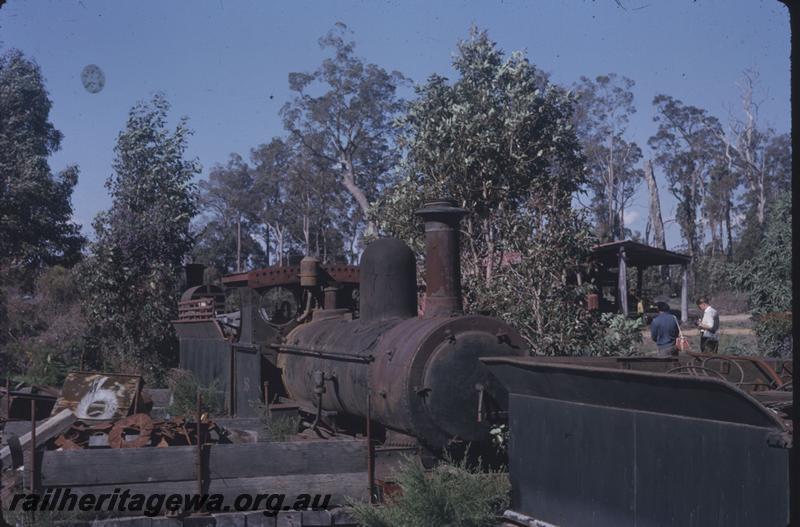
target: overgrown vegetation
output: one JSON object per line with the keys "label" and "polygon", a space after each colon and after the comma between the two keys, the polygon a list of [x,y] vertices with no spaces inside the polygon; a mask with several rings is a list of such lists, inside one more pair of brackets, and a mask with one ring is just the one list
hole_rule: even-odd
{"label": "overgrown vegetation", "polygon": [[602,328],[598,337],[588,344],[594,348],[594,353],[600,355],[632,355],[636,353],[643,340],[642,331],[644,327],[642,319],[636,318],[629,318],[621,314],[603,313],[601,317],[600,324]]}
{"label": "overgrown vegetation", "polygon": [[179,369],[172,369],[167,376],[167,383],[172,395],[172,400],[167,412],[174,416],[197,416],[197,394],[201,395],[201,411],[210,415],[221,415],[224,410],[224,396],[218,379],[206,386],[200,384],[191,371]]}
{"label": "overgrown vegetation", "polygon": [[119,136],[115,150],[114,173],[105,183],[112,197],[111,209],[97,215],[94,222],[95,238],[90,246],[91,254],[80,267],[80,282],[84,311],[89,326],[87,342],[93,366],[104,370],[141,373],[148,382],[161,383],[168,367],[177,365],[177,341],[170,321],[176,318],[182,263],[194,244],[189,227],[197,209],[193,178],[200,170],[198,162],[184,158],[190,131],[182,118],[173,131],[166,126],[170,105],[162,95],[155,95],[151,101],[138,104],[131,109],[126,127]]}
{"label": "overgrown vegetation", "polygon": [[33,293],[27,293],[19,287],[7,289],[8,318],[6,322],[7,343],[4,348],[9,358],[9,370],[19,372],[16,379],[31,383],[49,385],[60,385],[69,370],[78,370],[81,364],[86,327],[78,300],[74,272],[58,265],[44,271],[36,280]]}
{"label": "overgrown vegetation", "polygon": [[592,327],[592,317],[580,301],[589,289],[576,283],[575,277],[593,242],[583,216],[570,206],[573,195],[585,181],[579,142],[571,126],[572,104],[569,95],[554,85],[518,51],[507,58],[486,33],[474,28],[469,39],[460,43],[453,64],[459,78],[452,82],[435,74],[415,90],[418,95],[399,124],[403,132],[399,143],[408,151],[403,167],[404,179],[384,195],[373,213],[383,231],[405,240],[420,253],[422,233],[419,222],[408,221],[425,200],[449,196],[468,211],[462,227],[462,273],[467,311],[496,315],[516,326],[536,354],[571,354],[582,348]]}
{"label": "overgrown vegetation", "polygon": [[276,417],[270,409],[268,405],[261,401],[252,401],[251,404],[257,411],[262,425],[262,430],[259,436],[259,441],[274,441],[279,442],[288,440],[297,433],[300,423],[299,417]]}
{"label": "overgrown vegetation", "polygon": [[733,278],[737,286],[748,293],[752,310],[755,331],[759,338],[759,345],[761,354],[787,356],[792,352],[792,321],[791,316],[792,294],[792,209],[790,197],[786,196],[775,202],[771,208],[763,237],[753,258],[738,264],[733,271]]}
{"label": "overgrown vegetation", "polygon": [[483,472],[467,465],[465,461],[460,462],[446,461],[427,472],[418,461],[409,458],[402,462],[393,477],[402,491],[384,505],[374,506],[367,503],[352,504],[352,512],[359,524],[365,527],[439,527],[447,525],[463,527],[488,527],[497,525],[499,516],[509,505],[510,484],[506,472]]}

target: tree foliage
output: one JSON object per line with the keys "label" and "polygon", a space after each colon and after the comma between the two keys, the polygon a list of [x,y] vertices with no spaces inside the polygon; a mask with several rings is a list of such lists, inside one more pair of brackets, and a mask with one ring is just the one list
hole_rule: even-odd
{"label": "tree foliage", "polygon": [[70,167],[54,175],[49,166],[48,157],[60,148],[62,135],[48,118],[52,104],[39,67],[20,52],[12,49],[0,55],[0,248],[0,270],[5,281],[20,280],[27,286],[32,285],[37,273],[45,266],[59,264],[70,265],[79,259],[84,240],[77,225],[72,221],[71,197],[78,178],[78,167]]}
{"label": "tree foliage", "polygon": [[792,349],[791,318],[792,294],[792,203],[790,197],[784,196],[776,201],[769,212],[764,236],[753,257],[738,264],[732,273],[736,286],[748,293],[756,330],[764,354],[790,355]]}
{"label": "tree foliage", "polygon": [[176,315],[178,284],[181,266],[193,243],[190,233],[190,223],[196,212],[196,192],[192,179],[200,170],[197,162],[184,158],[190,131],[182,118],[173,131],[167,127],[169,104],[163,96],[157,94],[151,101],[135,105],[129,113],[126,127],[119,135],[115,149],[114,174],[105,182],[113,201],[110,209],[99,214],[94,222],[95,239],[91,245],[92,254],[82,267],[84,308],[89,324],[89,337],[99,367],[127,371],[138,371],[152,378],[160,378],[166,365],[175,362],[176,343],[170,322]]}
{"label": "tree foliage", "polygon": [[6,343],[0,351],[0,364],[5,365],[4,372],[19,372],[21,379],[29,382],[50,385],[59,385],[68,369],[79,369],[82,358],[86,325],[78,300],[78,289],[74,269],[68,269],[61,266],[53,266],[42,271],[37,277],[33,294],[18,287],[10,287],[6,289],[8,309],[8,317],[5,322]]}
{"label": "tree foliage", "polygon": [[574,122],[586,159],[586,169],[588,173],[588,189],[591,193],[591,209],[594,215],[596,232],[601,241],[619,240],[629,237],[625,224],[625,211],[644,175],[642,168],[637,166],[642,158],[642,151],[637,143],[626,139],[627,127],[630,117],[636,112],[632,90],[634,82],[630,79],[611,73],[591,79],[582,77],[576,87],[577,101]]}
{"label": "tree foliage", "polygon": [[196,260],[215,269],[221,274],[241,271],[264,262],[264,252],[257,240],[259,224],[255,221],[256,210],[260,203],[260,196],[255,192],[253,172],[246,162],[237,154],[232,153],[226,165],[217,165],[212,168],[207,179],[199,182],[200,197],[199,202],[205,218],[205,223],[198,234],[194,254]]}
{"label": "tree foliage", "polygon": [[[347,27],[339,22],[335,27],[319,40],[321,49],[333,51],[333,57],[326,58],[320,67],[311,73],[290,73],[289,78],[290,89],[297,95],[281,109],[285,127],[307,152],[329,167],[328,175],[347,193],[350,203],[349,216],[359,229],[363,224],[371,205],[397,161],[397,153],[393,146],[393,119],[404,106],[396,94],[397,86],[405,80],[398,72],[389,73],[377,65],[366,63],[355,55],[355,44]],[[375,225],[368,221],[366,231],[370,235],[375,234]]]}
{"label": "tree foliage", "polygon": [[571,207],[572,196],[585,181],[579,143],[570,124],[572,101],[563,91],[551,85],[521,53],[514,53],[507,59],[485,32],[473,30],[469,39],[460,43],[453,65],[460,77],[453,82],[435,74],[417,89],[417,97],[400,123],[403,130],[401,143],[407,150],[404,179],[388,192],[374,213],[384,231],[409,241],[419,251],[421,231],[411,220],[413,212],[428,198],[451,197],[469,211],[462,228],[462,263],[467,309],[498,315],[515,325],[538,353],[575,353],[592,319],[579,303],[586,290],[575,283],[575,275],[591,243],[585,222]]}

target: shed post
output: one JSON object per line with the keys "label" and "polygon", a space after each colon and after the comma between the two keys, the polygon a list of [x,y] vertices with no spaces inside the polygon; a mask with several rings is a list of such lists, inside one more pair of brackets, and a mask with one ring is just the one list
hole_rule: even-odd
{"label": "shed post", "polygon": [[636,294],[640,299],[642,295],[643,285],[643,274],[644,268],[640,263],[637,268],[637,283]]}
{"label": "shed post", "polygon": [[685,323],[688,319],[688,267],[684,264],[682,267],[681,297],[681,321]]}
{"label": "shed post", "polygon": [[622,313],[626,316],[628,315],[627,288],[627,262],[624,247],[620,247],[619,254],[619,258],[618,295],[618,299]]}

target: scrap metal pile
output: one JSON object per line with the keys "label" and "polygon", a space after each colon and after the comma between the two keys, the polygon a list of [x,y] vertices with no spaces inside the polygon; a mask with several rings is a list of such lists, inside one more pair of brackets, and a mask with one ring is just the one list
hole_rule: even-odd
{"label": "scrap metal pile", "polygon": [[[73,450],[94,447],[129,448],[183,446],[198,444],[198,428],[196,422],[191,422],[183,417],[177,417],[167,420],[153,420],[148,414],[138,413],[113,422],[102,422],[76,421],[64,432],[52,440],[51,448],[60,448],[66,450]],[[216,424],[206,419],[201,422],[199,431],[202,443],[227,443],[227,432]]]}
{"label": "scrap metal pile", "polygon": [[[213,443],[231,443],[230,433],[209,419],[208,415],[199,411],[195,417],[177,416],[158,418],[150,415],[153,405],[144,391],[141,376],[103,373],[73,372],[68,375],[60,392],[40,387],[16,385],[12,388],[9,384],[3,391],[5,413],[3,427],[4,436],[14,445],[21,441],[20,447],[42,450],[74,450],[90,448],[130,448],[182,446]],[[38,442],[30,431],[34,422],[39,432]],[[64,414],[71,414],[67,420]]]}

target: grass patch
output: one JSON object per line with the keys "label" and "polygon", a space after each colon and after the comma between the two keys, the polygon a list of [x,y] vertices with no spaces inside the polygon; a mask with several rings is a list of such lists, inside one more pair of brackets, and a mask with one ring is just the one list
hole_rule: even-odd
{"label": "grass patch", "polygon": [[446,461],[427,471],[414,459],[408,458],[401,462],[394,475],[402,493],[383,505],[374,506],[368,503],[351,503],[353,516],[363,527],[439,527],[443,526],[478,527],[494,526],[498,524],[498,517],[509,505],[510,484],[507,473],[500,471],[484,472],[467,465],[466,461],[458,462]]}
{"label": "grass patch", "polygon": [[[718,353],[722,355],[760,355],[757,335],[753,333],[729,334],[723,329],[720,334]],[[642,342],[637,345],[638,349],[635,355],[652,355],[656,353],[657,349],[655,343],[650,339],[649,328]],[[700,335],[688,336],[692,352],[700,352]]]}
{"label": "grass patch", "polygon": [[300,421],[299,416],[289,417],[275,417],[267,405],[261,401],[251,401],[251,406],[257,410],[262,426],[262,430],[259,434],[259,441],[265,441],[282,442],[288,440],[298,432]]}

